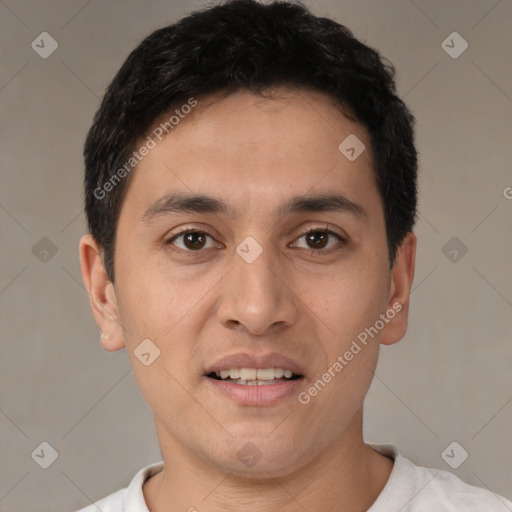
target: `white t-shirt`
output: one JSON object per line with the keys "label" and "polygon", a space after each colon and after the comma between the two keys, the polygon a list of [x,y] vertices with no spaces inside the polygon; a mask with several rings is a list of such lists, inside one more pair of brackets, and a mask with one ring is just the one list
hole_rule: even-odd
{"label": "white t-shirt", "polygon": [[[395,446],[367,443],[382,454],[394,459],[394,466],[387,483],[379,496],[368,512],[512,512],[512,502],[488,490],[468,485],[453,474],[447,471],[417,466],[400,454]],[[145,512],[149,512],[143,495],[142,486],[145,481],[163,469],[163,461],[141,469],[134,477],[128,486],[76,512],[79,512]]]}

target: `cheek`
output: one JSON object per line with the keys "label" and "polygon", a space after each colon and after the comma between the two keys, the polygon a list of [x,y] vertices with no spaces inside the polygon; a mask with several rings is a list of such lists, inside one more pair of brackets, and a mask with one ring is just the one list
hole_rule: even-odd
{"label": "cheek", "polygon": [[379,264],[378,260],[366,261],[363,257],[353,260],[350,265],[340,266],[338,270],[315,281],[315,286],[303,293],[304,301],[317,317],[323,320],[331,336],[335,337],[337,344],[343,346],[366,328],[372,326],[386,308],[389,289],[389,279],[385,265]]}
{"label": "cheek", "polygon": [[[193,297],[181,288],[179,291],[171,287],[171,283],[161,279],[153,279],[151,273],[141,274],[126,281],[118,300],[120,319],[125,329],[126,348],[136,380],[143,396],[153,411],[167,410],[169,421],[179,421],[178,412],[185,409],[190,398],[184,390],[188,387],[190,379],[191,359],[191,344],[193,333],[184,331],[185,321],[190,310],[190,304],[197,301],[197,297]],[[170,407],[171,399],[175,406]]]}
{"label": "cheek", "polygon": [[179,273],[172,269],[164,271],[156,267],[154,258],[136,247],[130,247],[126,244],[118,244],[116,260],[116,282],[119,311],[129,333],[128,337],[137,338],[141,336],[158,338],[166,332],[165,328],[178,317],[185,301],[183,286],[178,283],[172,277],[171,272]]}
{"label": "cheek", "polygon": [[[212,310],[211,298],[214,294],[215,284],[221,279],[217,273],[201,273],[195,277],[190,275],[186,267],[174,265],[162,270],[155,265],[147,264],[138,269],[135,261],[129,269],[127,265],[119,274],[119,289],[118,302],[120,319],[125,329],[125,341],[127,347],[132,353],[144,339],[151,339],[161,351],[157,362],[184,382],[191,377],[185,369],[193,366],[202,330]],[[138,362],[134,360],[132,364],[138,366]]]}

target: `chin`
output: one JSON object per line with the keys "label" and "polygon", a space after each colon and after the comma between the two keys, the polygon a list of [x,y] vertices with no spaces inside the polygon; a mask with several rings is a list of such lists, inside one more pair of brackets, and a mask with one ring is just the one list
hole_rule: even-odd
{"label": "chin", "polygon": [[292,473],[299,465],[299,461],[303,444],[297,441],[297,446],[293,445],[292,439],[300,437],[281,432],[277,433],[276,424],[270,427],[256,431],[252,425],[249,432],[244,433],[242,429],[238,429],[224,449],[217,443],[216,447],[222,452],[209,455],[210,459],[217,462],[232,474],[242,477],[269,479],[269,472],[273,476],[285,476]]}

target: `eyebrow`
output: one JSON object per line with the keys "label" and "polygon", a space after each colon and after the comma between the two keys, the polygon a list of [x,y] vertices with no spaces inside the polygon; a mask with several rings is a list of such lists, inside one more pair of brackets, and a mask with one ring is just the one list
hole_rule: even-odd
{"label": "eyebrow", "polygon": [[[233,215],[233,209],[222,199],[201,194],[172,193],[156,201],[145,211],[140,220],[144,222],[150,222],[161,216],[174,213],[195,213],[229,215]],[[278,208],[277,214],[282,217],[297,213],[314,212],[341,212],[348,213],[360,220],[368,220],[368,215],[363,206],[340,194],[319,194],[317,195],[302,195],[291,198]]]}

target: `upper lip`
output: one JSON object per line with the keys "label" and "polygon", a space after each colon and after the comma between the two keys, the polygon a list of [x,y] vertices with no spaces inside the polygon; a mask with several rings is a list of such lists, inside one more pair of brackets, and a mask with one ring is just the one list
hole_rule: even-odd
{"label": "upper lip", "polygon": [[299,363],[290,358],[278,353],[253,354],[246,352],[240,352],[233,354],[224,356],[218,359],[206,369],[206,375],[223,370],[235,368],[254,368],[258,369],[271,368],[279,368],[291,370],[296,375],[304,375],[304,369]]}

